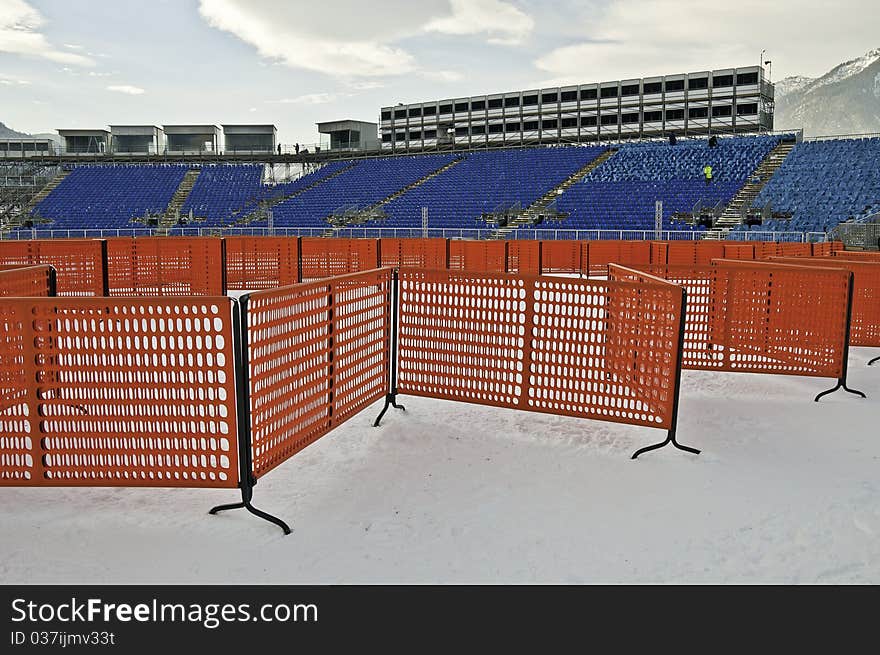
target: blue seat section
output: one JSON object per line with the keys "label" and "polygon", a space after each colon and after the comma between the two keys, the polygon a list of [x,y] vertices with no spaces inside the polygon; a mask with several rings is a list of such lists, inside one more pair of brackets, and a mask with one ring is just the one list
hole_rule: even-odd
{"label": "blue seat section", "polygon": [[487,227],[480,214],[494,212],[503,205],[518,203],[524,209],[601,154],[607,148],[594,146],[584,147],[557,147],[473,152],[465,155],[462,161],[440,175],[407,192],[384,207],[387,218],[376,226],[387,227],[418,227],[422,225],[421,208],[428,207],[429,223],[432,227],[455,228],[470,228]]}
{"label": "blue seat section", "polygon": [[292,181],[269,186],[265,185],[261,187],[256,197],[248,199],[242,206],[232,210],[231,218],[234,224],[236,220],[245,216],[258,207],[259,201],[272,201],[300,191],[352,165],[352,161],[332,161],[322,166],[317,170],[306,174]]}
{"label": "blue seat section", "polygon": [[205,219],[196,225],[205,227],[218,226],[230,223],[236,215],[249,205],[253,206],[262,191],[261,182],[264,168],[262,164],[234,165],[219,164],[203,166],[194,186],[181,208],[181,216],[188,215],[191,209],[195,217]]}
{"label": "blue seat section", "polygon": [[753,205],[763,207],[770,201],[772,211],[792,214],[791,219],[773,219],[752,228],[761,230],[823,232],[850,218],[857,220],[880,210],[880,138],[846,139],[803,142],[796,145],[786,158],[782,165],[760,192]]}
{"label": "blue seat section", "polygon": [[174,165],[121,165],[117,166],[76,166],[47,197],[37,204],[33,213],[53,220],[53,223],[39,226],[43,228],[76,230],[81,229],[114,229],[132,227],[131,218],[164,212],[187,171],[186,166]]}
{"label": "blue seat section", "polygon": [[[727,204],[746,182],[748,177],[779,141],[779,137],[736,137],[719,139],[717,147],[709,148],[706,140],[680,141],[674,146],[664,142],[646,142],[620,145],[619,151],[595,169],[582,181],[572,186],[559,197],[556,209],[570,213],[563,221],[553,221],[552,226],[562,229],[654,230],[655,200],[663,201],[664,230],[704,230],[679,221],[673,222],[670,217],[677,212],[690,212],[698,202],[705,205]],[[712,166],[712,184],[706,184],[703,170],[706,165]]]}
{"label": "blue seat section", "polygon": [[[281,202],[273,208],[274,226],[279,227],[328,227],[327,217],[346,206],[364,208],[389,196],[442,167],[455,157],[450,154],[370,159],[357,161],[350,169],[288,200]],[[251,223],[250,226],[265,225],[265,221]]]}

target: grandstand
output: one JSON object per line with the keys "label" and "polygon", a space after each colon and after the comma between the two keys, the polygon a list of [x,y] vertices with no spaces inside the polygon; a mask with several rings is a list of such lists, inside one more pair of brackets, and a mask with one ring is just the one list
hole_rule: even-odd
{"label": "grandstand", "polygon": [[[272,209],[273,228],[301,234],[329,234],[330,227],[365,227],[379,230],[420,229],[423,208],[427,208],[431,229],[480,230],[467,236],[503,238],[529,237],[534,228],[564,231],[652,231],[655,226],[655,201],[663,202],[663,230],[677,233],[678,238],[749,238],[770,232],[797,240],[809,232],[826,233],[842,221],[859,220],[880,210],[880,180],[871,164],[880,156],[880,138],[815,140],[795,143],[795,134],[721,137],[713,148],[703,139],[683,139],[673,146],[665,140],[584,145],[560,145],[332,160],[292,181],[270,185],[265,165],[232,163],[111,165],[69,164],[29,209],[40,230],[66,231],[141,230],[157,225],[147,217],[165,216],[164,226],[179,230],[202,228],[234,234],[236,229],[265,230],[269,225],[267,209]],[[7,223],[5,233],[27,238],[30,231]],[[744,216],[764,213],[763,224],[742,225]],[[716,223],[721,213],[734,216],[729,231]],[[708,164],[713,168],[712,184],[706,184],[702,168]],[[513,211],[508,225],[497,222],[497,214]],[[716,229],[708,231],[699,221],[708,214]]]}

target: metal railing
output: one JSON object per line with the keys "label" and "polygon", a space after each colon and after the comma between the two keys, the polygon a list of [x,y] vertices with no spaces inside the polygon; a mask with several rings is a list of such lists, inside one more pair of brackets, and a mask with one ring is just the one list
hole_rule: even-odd
{"label": "metal railing", "polygon": [[[137,237],[160,235],[179,236],[293,236],[320,237],[328,232],[329,227],[282,227],[276,228],[254,227],[221,228],[217,227],[173,227],[165,229],[146,228],[98,229],[69,230],[10,227],[11,231],[0,237],[8,239],[88,238]],[[701,240],[705,233],[697,231],[664,230],[659,232],[652,230],[606,230],[532,229],[518,228],[502,236],[507,239],[546,240]],[[420,227],[395,228],[373,227],[347,227],[332,229],[332,236],[351,238],[408,238],[435,237],[451,239],[485,239],[497,235],[497,228],[428,228],[426,232]],[[733,235],[734,240],[758,241],[817,242],[828,240],[829,235],[821,232],[807,232],[750,231]]]}

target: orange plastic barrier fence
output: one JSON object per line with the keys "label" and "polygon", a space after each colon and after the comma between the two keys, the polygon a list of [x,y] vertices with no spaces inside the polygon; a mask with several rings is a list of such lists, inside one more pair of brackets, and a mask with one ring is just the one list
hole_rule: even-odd
{"label": "orange plastic barrier fence", "polygon": [[770,261],[806,266],[840,268],[853,272],[853,298],[849,345],[880,347],[880,254],[873,261],[865,260],[858,261],[844,257],[794,258],[775,258]]}
{"label": "orange plastic barrier fence", "polygon": [[[776,263],[716,260],[715,265],[699,267],[664,265],[646,267],[645,271],[687,288],[688,299],[685,324],[683,367],[690,369],[771,373],[838,378],[841,382],[845,377],[852,274],[841,269],[785,265]],[[632,279],[611,269],[612,279]]]}
{"label": "orange plastic barrier fence", "polygon": [[25,267],[12,267],[0,266],[0,297],[45,297],[56,296],[56,281],[54,267],[47,265]]}
{"label": "orange plastic barrier fence", "polygon": [[48,239],[45,240],[0,241],[0,265],[16,266],[50,265],[55,268],[57,279],[57,296],[106,296],[105,242],[101,240]]}
{"label": "orange plastic barrier fence", "polygon": [[183,299],[5,298],[0,305],[0,485],[79,486],[237,487],[238,477],[235,377],[229,371],[234,357],[230,299],[203,297]]}
{"label": "orange plastic barrier fence", "polygon": [[513,273],[519,273],[525,275],[540,275],[542,266],[542,242],[535,240],[512,240],[507,242],[507,271]]}
{"label": "orange plastic barrier fence", "polygon": [[880,262],[880,252],[868,251],[834,251],[830,257],[834,259],[838,259],[855,261]]}
{"label": "orange plastic barrier fence", "polygon": [[378,239],[304,238],[300,240],[301,277],[303,281],[343,275],[378,268]]}
{"label": "orange plastic barrier fence", "polygon": [[558,241],[541,241],[541,273],[555,273],[582,274],[584,270],[583,260],[584,242],[579,241],[556,240]]}
{"label": "orange plastic barrier fence", "polygon": [[832,241],[828,242],[812,243],[812,252],[813,256],[827,256],[839,251],[844,251],[844,244],[840,241]]}
{"label": "orange plastic barrier fence", "polygon": [[725,243],[723,247],[723,257],[727,259],[748,260],[754,260],[756,257],[756,245],[753,243]]}
{"label": "orange plastic barrier fence", "polygon": [[386,268],[249,294],[241,299],[246,318],[244,328],[248,338],[249,399],[252,443],[252,471],[255,478],[260,477],[370,404],[386,396],[390,389],[390,356],[392,269]]}
{"label": "orange plastic barrier fence", "polygon": [[660,280],[647,284],[498,274],[400,269],[398,388],[399,393],[555,414],[604,420],[673,430],[677,404],[683,289]]}
{"label": "orange plastic barrier fence", "polygon": [[506,242],[500,241],[450,240],[448,266],[449,270],[453,270],[477,272],[506,272]]}
{"label": "orange plastic barrier fence", "polygon": [[642,267],[651,263],[651,243],[647,241],[624,241],[592,241],[586,242],[587,248],[584,252],[585,261],[584,262],[585,270],[589,271],[589,275],[607,275],[608,269],[608,264],[613,263],[623,266],[633,266]]}
{"label": "orange plastic barrier fence", "polygon": [[136,238],[115,238],[107,240],[108,296],[218,296],[226,294],[225,244],[223,239],[208,237],[140,237]]}
{"label": "orange plastic barrier fence", "polygon": [[298,238],[282,237],[237,236],[225,237],[226,251],[226,277],[228,290],[260,290],[292,285],[299,282],[299,242]]}
{"label": "orange plastic barrier fence", "polygon": [[380,254],[380,263],[382,267],[413,267],[431,269],[447,269],[447,240],[442,238],[413,239],[383,238],[379,240]]}
{"label": "orange plastic barrier fence", "polygon": [[812,257],[812,244],[808,243],[788,242],[756,242],[755,247],[755,253],[756,259],[766,259],[772,257]]}

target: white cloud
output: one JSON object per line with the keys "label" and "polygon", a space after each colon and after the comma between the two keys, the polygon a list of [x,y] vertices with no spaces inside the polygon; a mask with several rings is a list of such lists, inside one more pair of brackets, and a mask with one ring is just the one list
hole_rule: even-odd
{"label": "white cloud", "polygon": [[103,77],[107,77],[112,76],[112,73],[106,72],[101,72],[91,71],[87,74],[91,77],[96,77],[98,78]]}
{"label": "white cloud", "polygon": [[367,77],[409,73],[416,68],[414,57],[403,49],[389,44],[403,33],[416,32],[421,21],[414,21],[412,3],[395,0],[384,5],[380,11],[370,4],[352,0],[318,3],[306,11],[299,3],[278,3],[267,0],[200,0],[199,12],[209,25],[232,34],[255,47],[260,56],[277,60],[291,67],[305,69],[336,76]]}
{"label": "white cloud", "polygon": [[7,86],[11,86],[30,85],[31,81],[0,74],[0,84]]}
{"label": "white cloud", "polygon": [[144,89],[136,86],[128,85],[112,85],[106,87],[107,90],[120,93],[131,95],[140,95],[145,93]]}
{"label": "white cloud", "polygon": [[432,81],[443,82],[453,82],[460,81],[465,76],[455,71],[442,70],[438,71],[424,71],[420,73],[421,77]]}
{"label": "white cloud", "polygon": [[46,22],[42,15],[23,0],[0,0],[0,52],[47,59],[54,62],[81,66],[93,66],[95,61],[82,55],[64,51],[53,47],[39,30]]}
{"label": "white cloud", "polygon": [[767,49],[764,59],[772,59],[775,79],[792,74],[820,75],[835,63],[856,56],[877,45],[875,22],[866,18],[876,15],[876,0],[842,0],[832,3],[804,2],[800,0],[778,0],[769,4],[763,0],[742,0],[737,3],[698,3],[687,0],[613,0],[604,10],[594,12],[580,29],[586,41],[552,50],[535,61],[537,68],[551,75],[553,79],[544,81],[546,85],[621,79],[729,67],[758,65],[762,49]]}
{"label": "white cloud", "polygon": [[312,94],[307,94],[290,98],[266,101],[275,104],[290,104],[313,105],[327,104],[343,97],[349,97],[350,94],[314,93]]}
{"label": "white cloud", "polygon": [[80,50],[84,49],[82,45],[64,43],[66,44],[63,44],[65,48],[76,50]]}
{"label": "white cloud", "polygon": [[426,31],[454,35],[467,35],[488,34],[488,43],[510,45],[522,43],[531,33],[535,25],[533,18],[508,2],[497,0],[450,0],[452,7],[452,15],[430,21],[426,26]]}
{"label": "white cloud", "polygon": [[278,3],[274,0],[199,0],[199,12],[203,19],[214,28],[228,32],[254,47],[259,55],[278,64],[317,72],[348,80],[352,79],[402,75],[419,72],[420,68],[413,55],[399,44],[402,40],[423,37],[427,32],[462,36],[485,35],[490,43],[521,43],[532,31],[534,22],[530,16],[508,2],[500,0],[385,0],[379,5],[359,0],[330,0],[313,4],[306,11],[299,2]]}

